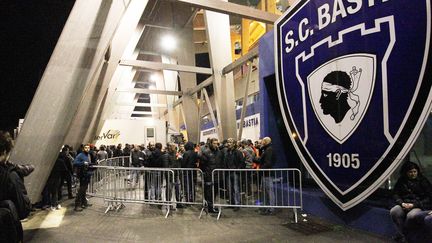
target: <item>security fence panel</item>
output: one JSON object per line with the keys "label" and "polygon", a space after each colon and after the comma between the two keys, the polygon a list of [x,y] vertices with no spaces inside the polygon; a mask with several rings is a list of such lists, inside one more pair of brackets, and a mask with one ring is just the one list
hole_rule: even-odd
{"label": "security fence panel", "polygon": [[92,175],[90,179],[90,183],[89,183],[87,191],[87,195],[95,197],[103,198],[104,188],[105,183],[107,182],[106,173],[107,167],[105,166],[92,166],[90,168]]}
{"label": "security fence panel", "polygon": [[212,185],[213,207],[219,207],[218,220],[222,211],[222,207],[245,208],[259,208],[268,213],[273,213],[276,208],[291,208],[294,212],[295,221],[297,222],[297,209],[302,209],[302,195],[301,174],[300,170],[296,169],[215,169],[212,174]]}
{"label": "security fence panel", "polygon": [[165,218],[169,215],[170,209],[176,205],[174,190],[174,182],[175,176],[173,171],[169,169],[159,168],[147,168],[100,166],[92,166],[98,172],[92,176],[92,188],[88,194],[102,196],[108,205],[105,213],[112,210],[118,210],[125,207],[125,203],[135,203],[164,206],[167,211]]}
{"label": "security fence panel", "polygon": [[194,168],[171,168],[174,172],[174,189],[175,200],[177,203],[177,207],[183,207],[186,205],[197,205],[201,207],[200,218],[205,208],[206,203],[204,197],[204,184],[203,173],[200,169]]}

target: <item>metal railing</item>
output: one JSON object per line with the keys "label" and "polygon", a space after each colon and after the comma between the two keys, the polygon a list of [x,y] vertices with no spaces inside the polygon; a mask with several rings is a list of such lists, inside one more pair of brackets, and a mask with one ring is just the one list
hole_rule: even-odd
{"label": "metal railing", "polygon": [[174,171],[169,169],[159,168],[146,168],[124,167],[107,167],[106,172],[106,183],[104,183],[104,201],[108,203],[108,206],[105,213],[112,210],[118,210],[121,208],[125,207],[124,203],[136,203],[165,206],[167,210],[166,217],[169,215],[171,207],[175,206],[175,200],[173,200],[174,176]]}
{"label": "metal railing", "polygon": [[106,168],[110,166],[115,167],[121,167],[125,165],[126,165],[129,160],[130,156],[123,156],[121,157],[109,158],[104,160],[100,160],[97,162],[97,166],[91,166],[92,175],[88,186],[87,195],[100,198],[103,197],[103,188],[104,184],[106,181]]}
{"label": "metal railing", "polygon": [[199,218],[201,217],[206,205],[204,198],[204,187],[203,174],[200,169],[188,168],[173,168],[167,169],[163,168],[127,167],[98,165],[92,166],[93,174],[90,180],[89,186],[87,194],[91,196],[103,198],[108,205],[105,213],[112,210],[117,211],[125,206],[124,203],[136,203],[147,204],[164,205],[168,208],[167,216],[169,213],[170,208],[184,207],[186,205],[197,205],[201,206]]}
{"label": "metal railing", "polygon": [[90,181],[88,185],[87,194],[88,195],[94,197],[103,198],[104,188],[105,183],[107,182],[106,171],[108,167],[106,166],[93,166],[90,168],[92,171],[92,176],[90,177]]}
{"label": "metal railing", "polygon": [[293,209],[295,222],[298,222],[297,209],[302,209],[302,196],[301,173],[299,169],[261,169],[257,170],[253,169],[217,169],[212,172],[212,185],[213,207],[219,207],[219,213],[217,219],[221,217],[222,207],[245,208],[258,208],[262,209],[264,213],[272,213],[274,209],[281,208],[286,208]]}
{"label": "metal railing", "polygon": [[203,212],[206,206],[206,202],[204,198],[204,179],[202,170],[195,168],[169,168],[175,172],[175,190],[176,200],[179,205],[197,205],[201,206],[199,218],[201,218]]}
{"label": "metal railing", "polygon": [[[297,169],[217,169],[212,172],[212,186],[206,188],[203,173],[200,169],[192,168],[171,168],[121,167],[125,162],[123,157],[101,160],[99,165],[92,167],[93,173],[89,184],[88,195],[103,198],[108,205],[105,213],[112,210],[118,210],[125,207],[124,203],[137,203],[163,206],[167,209],[166,218],[169,214],[171,208],[182,207],[189,205],[201,205],[200,218],[207,205],[204,189],[211,195],[213,207],[219,208],[218,221],[223,207],[244,208],[259,208],[269,213],[278,208],[286,208],[293,209],[295,222],[298,222],[297,209],[302,209],[302,195],[301,172]],[[110,167],[106,164],[116,165]]]}

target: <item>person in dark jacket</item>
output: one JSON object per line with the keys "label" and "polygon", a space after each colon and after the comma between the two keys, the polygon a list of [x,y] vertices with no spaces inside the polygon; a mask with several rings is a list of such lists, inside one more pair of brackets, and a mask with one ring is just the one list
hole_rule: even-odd
{"label": "person in dark jacket", "polygon": [[89,154],[90,156],[90,161],[93,163],[97,163],[98,159],[97,158],[97,149],[93,144],[89,144],[90,148]]}
{"label": "person in dark jacket", "polygon": [[66,163],[70,163],[68,155],[69,151],[67,147],[63,147],[61,152],[59,154],[52,169],[49,177],[47,183],[48,189],[50,196],[51,210],[60,209],[62,205],[58,204],[59,197],[60,199],[61,197],[61,190],[60,192],[60,196],[58,195],[61,181],[61,176],[64,172],[68,172],[68,169]]}
{"label": "person in dark jacket", "polygon": [[[111,158],[116,157],[114,155],[116,148],[116,146],[115,145],[111,145],[110,144],[109,149],[111,152],[111,154],[109,154],[109,158]],[[108,150],[107,151],[108,153]]]}
{"label": "person in dark jacket", "polygon": [[[223,150],[224,154],[224,168],[231,169],[245,169],[245,160],[242,152],[237,149],[236,145],[236,141],[232,138],[228,138],[226,144],[226,148]],[[230,194],[231,204],[240,205],[240,192],[239,181],[240,173],[235,171],[229,173],[229,179],[228,183]],[[235,207],[234,212],[241,208]]]}
{"label": "person in dark jacket", "polygon": [[69,151],[69,155],[74,159],[75,158],[77,154],[76,151],[75,152],[73,146],[67,145],[66,143],[65,147],[68,147]]}
{"label": "person in dark jacket", "polygon": [[86,197],[86,193],[90,179],[93,173],[93,171],[89,167],[93,164],[89,153],[90,149],[90,145],[85,145],[82,153],[78,154],[74,161],[74,165],[78,170],[77,175],[80,182],[80,186],[76,197],[75,204],[75,211],[82,211],[82,209],[91,206],[87,201]]}
{"label": "person in dark jacket", "polygon": [[[180,168],[180,161],[177,159],[176,154],[176,145],[171,142],[167,143],[167,144],[165,153],[160,157],[163,169],[164,168]],[[176,201],[180,201],[180,186],[179,171],[174,170],[174,183],[175,195]],[[166,197],[169,201],[171,198],[171,192],[172,188],[167,188],[166,193],[167,197]],[[171,179],[168,175],[170,174],[164,174],[167,175],[167,179],[171,180]]]}
{"label": "person in dark jacket", "polygon": [[152,157],[152,154],[155,149],[155,147],[154,143],[150,142],[149,141],[147,148],[144,149],[144,145],[142,145],[143,147],[143,152],[144,152],[146,157],[145,158],[144,166],[147,167],[149,167]]}
{"label": "person in dark jacket", "polygon": [[173,143],[169,142],[167,145],[166,149],[166,153],[164,153],[161,157],[162,167],[165,168],[179,168],[181,167],[180,162],[176,157],[176,145]]}
{"label": "person in dark jacket", "polygon": [[[183,173],[182,180],[182,185],[183,193],[186,198],[187,203],[188,202],[194,202],[195,198],[195,194],[194,185],[196,185],[197,180],[197,176],[196,171],[191,170]],[[181,167],[183,168],[187,168],[192,169],[197,167],[198,154],[195,151],[195,146],[193,142],[189,141],[184,145],[185,152],[183,154],[181,162]]]}
{"label": "person in dark jacket", "polygon": [[155,146],[154,150],[152,151],[150,160],[149,165],[149,167],[154,167],[161,168],[162,166],[162,164],[161,157],[163,153],[162,152],[162,144],[160,143],[156,143]]}
{"label": "person in dark jacket", "polygon": [[124,161],[123,166],[125,167],[129,167],[130,165],[130,160],[131,146],[127,143],[126,142],[125,147],[123,150],[122,156],[124,156],[123,163]]}
{"label": "person in dark jacket", "polygon": [[119,157],[123,156],[122,144],[118,144],[116,148],[113,152],[113,157]]}
{"label": "person in dark jacket", "polygon": [[[145,155],[144,161],[143,164],[144,167],[149,167],[152,156],[152,152],[154,151],[155,147],[153,143],[151,142],[149,142],[147,147],[146,149],[144,144],[142,144],[140,149]],[[149,173],[144,171],[143,174],[143,180],[145,184],[144,191],[145,195],[149,195],[148,193],[150,188],[149,177]]]}
{"label": "person in dark jacket", "polygon": [[[140,167],[144,166],[145,155],[143,151],[141,151],[139,146],[138,145],[134,147],[131,152],[131,163],[133,167]],[[133,186],[136,186],[138,184],[139,176],[139,172],[138,170],[134,170],[133,172],[132,170],[132,182]]]}
{"label": "person in dark jacket", "polygon": [[73,158],[70,154],[69,146],[65,145],[62,149],[62,151],[60,154],[58,159],[60,158],[64,164],[64,166],[60,167],[60,183],[58,187],[58,200],[62,200],[62,194],[63,184],[65,180],[67,184],[68,198],[70,199],[74,198],[72,191],[72,182],[73,168],[72,163],[74,159]]}
{"label": "person in dark jacket", "polygon": [[[149,199],[154,200],[160,200],[162,182],[162,178],[160,172],[152,171],[151,170],[148,174],[144,174],[147,183],[146,184],[150,185],[150,187],[148,191],[149,197]],[[156,143],[155,146],[154,150],[152,151],[148,167],[159,168],[163,167],[162,166],[162,160],[161,158],[163,154],[162,151],[162,144],[160,143]]]}
{"label": "person in dark jacket", "polygon": [[182,156],[181,167],[184,168],[196,168],[197,158],[197,154],[195,151],[195,147],[193,142],[189,141],[184,145],[185,151]]}
{"label": "person in dark jacket", "polygon": [[140,146],[137,145],[132,149],[131,154],[131,163],[133,167],[139,167],[144,166],[145,157],[145,153],[142,151]]}
{"label": "person in dark jacket", "polygon": [[422,210],[431,209],[432,191],[432,185],[422,174],[418,165],[412,162],[407,162],[402,165],[400,172],[400,176],[393,189],[393,197],[396,204],[390,211],[391,217],[398,230],[398,235],[394,238],[401,242],[406,242],[405,235],[405,231],[415,224],[415,222]]}
{"label": "person in dark jacket", "polygon": [[[276,153],[274,153],[270,137],[266,137],[262,139],[262,140],[260,157],[257,160],[259,164],[259,169],[272,169],[274,165],[276,158]],[[273,178],[271,173],[262,173],[261,171],[260,175],[262,175],[262,183],[264,190],[265,195],[262,197],[267,199],[266,205],[271,205],[271,206],[275,205],[275,196],[273,186]],[[269,214],[273,214],[275,208],[268,208],[260,213],[266,215]]]}
{"label": "person in dark jacket", "polygon": [[10,153],[13,147],[13,141],[9,133],[7,132],[0,131],[0,210],[0,242],[22,242],[23,238],[23,232],[22,225],[20,221],[29,215],[31,208],[31,204],[27,194],[26,187],[25,189],[23,178],[33,171],[34,167],[30,166],[22,166],[9,162]]}
{"label": "person in dark jacket", "polygon": [[205,190],[204,188],[205,198],[207,202],[208,212],[213,213],[218,213],[218,210],[214,209],[213,207],[212,190],[212,186],[215,186],[215,188],[218,188],[214,185],[212,185],[212,174],[213,170],[221,167],[223,160],[223,152],[219,150],[219,144],[217,138],[211,138],[209,142],[209,147],[202,150],[199,156],[201,168],[204,174]]}

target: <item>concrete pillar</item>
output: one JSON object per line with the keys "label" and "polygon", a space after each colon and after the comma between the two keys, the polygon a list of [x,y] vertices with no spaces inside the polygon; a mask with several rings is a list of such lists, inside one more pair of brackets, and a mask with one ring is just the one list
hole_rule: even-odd
{"label": "concrete pillar", "polygon": [[[192,96],[184,95],[182,97],[182,108],[184,112],[184,116],[187,132],[188,140],[198,144],[199,119],[198,112],[198,108],[193,98],[197,99],[196,98],[196,93]],[[192,26],[187,26],[179,32],[179,43],[177,53],[179,65],[195,66],[195,49],[193,39],[193,31]],[[186,91],[195,87],[197,83],[196,80],[196,73],[190,73],[180,72],[180,82],[182,91]]]}
{"label": "concrete pillar", "polygon": [[30,163],[36,166],[35,171],[25,180],[30,198],[34,203],[38,200],[70,126],[86,91],[97,70],[101,67],[103,59],[116,28],[130,1],[82,0],[77,0],[71,12],[45,71],[26,116],[23,127],[10,160],[19,163]]}
{"label": "concrete pillar", "polygon": [[232,72],[223,76],[222,71],[223,68],[232,62],[231,54],[230,33],[229,16],[224,14],[217,13],[209,11],[204,11],[209,46],[210,62],[214,72],[214,81],[213,85],[215,93],[217,114],[218,114],[219,126],[220,135],[221,139],[232,138],[236,138],[236,128],[235,105],[234,84]]}

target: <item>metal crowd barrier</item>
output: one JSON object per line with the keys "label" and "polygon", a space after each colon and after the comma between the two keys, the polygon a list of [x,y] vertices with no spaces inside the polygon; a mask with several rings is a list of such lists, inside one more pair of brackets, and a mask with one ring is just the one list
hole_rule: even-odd
{"label": "metal crowd barrier", "polygon": [[219,220],[222,211],[222,207],[255,208],[265,209],[272,211],[277,208],[286,208],[293,209],[295,222],[298,222],[297,209],[302,209],[302,193],[301,174],[300,170],[296,169],[217,169],[212,172],[212,187],[213,207],[219,207],[219,213],[217,219]]}
{"label": "metal crowd barrier", "polygon": [[123,157],[107,158],[109,159],[100,160],[97,162],[98,166],[92,166],[91,169],[93,173],[90,179],[89,185],[88,186],[87,195],[94,197],[99,197],[99,198],[103,197],[103,186],[106,180],[106,174],[105,176],[106,171],[106,167],[111,166],[117,167],[120,166],[124,166],[129,160],[129,156],[121,156]]}
{"label": "metal crowd barrier", "polygon": [[[137,203],[166,206],[167,211],[165,218],[169,215],[170,209],[187,205],[201,205],[200,219],[207,204],[204,195],[204,175],[200,169],[188,168],[142,168],[98,165],[93,167],[94,172],[89,184],[88,195],[103,198],[108,205],[105,213],[112,210],[119,210],[124,207],[126,203]],[[257,208],[273,210],[277,208],[293,208],[295,222],[298,222],[297,209],[302,209],[302,196],[301,173],[298,169],[215,169],[212,174],[212,187],[213,207],[219,207],[218,221],[221,215],[222,207]],[[110,163],[122,163],[121,159],[113,158]],[[106,164],[106,160],[100,164]]]}
{"label": "metal crowd barrier", "polygon": [[91,169],[93,172],[88,186],[87,195],[94,197],[97,197],[102,198],[103,196],[103,188],[104,184],[106,181],[106,171],[107,167],[111,166],[114,167],[122,167],[128,164],[129,158],[131,157],[127,156],[123,156],[121,157],[117,157],[100,160],[97,162],[98,166],[92,166]]}
{"label": "metal crowd barrier", "polygon": [[156,205],[160,205],[165,206],[167,210],[166,217],[168,217],[170,210],[175,204],[175,200],[173,200],[174,176],[174,171],[170,169],[156,168],[115,167],[107,167],[106,174],[106,183],[104,183],[104,201],[108,203],[108,206],[105,213],[112,210],[118,210],[121,208],[125,207],[124,203],[136,203]]}
{"label": "metal crowd barrier", "polygon": [[106,175],[107,166],[93,166],[90,168],[92,171],[92,175],[89,182],[87,191],[87,195],[94,197],[103,198],[104,186],[107,180]]}
{"label": "metal crowd barrier", "polygon": [[201,217],[206,205],[206,202],[204,198],[204,180],[203,173],[201,169],[193,168],[169,168],[174,171],[175,177],[175,186],[174,186],[176,198],[177,203],[181,205],[197,205],[201,206],[201,211],[199,217],[200,219]]}
{"label": "metal crowd barrier", "polygon": [[118,165],[122,165],[124,160],[120,157],[99,161],[99,165],[92,166],[93,174],[90,180],[87,195],[97,197],[103,198],[108,205],[105,213],[112,210],[117,211],[126,206],[123,203],[137,203],[159,205],[163,205],[167,207],[166,218],[170,212],[170,208],[182,207],[186,205],[197,205],[201,206],[200,219],[205,208],[203,172],[199,169],[191,168],[173,168],[169,169],[161,168],[144,168],[113,166],[107,166],[107,164]]}

